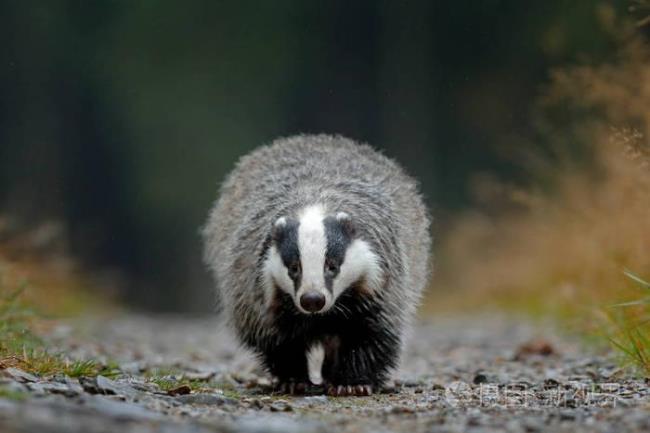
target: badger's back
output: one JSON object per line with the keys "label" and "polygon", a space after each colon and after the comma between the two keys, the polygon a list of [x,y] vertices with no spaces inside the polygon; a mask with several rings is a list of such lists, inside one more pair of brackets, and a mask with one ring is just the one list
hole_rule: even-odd
{"label": "badger's back", "polygon": [[221,187],[220,195],[204,230],[206,250],[205,257],[217,280],[223,310],[240,333],[251,332],[258,335],[271,331],[265,319],[263,288],[260,283],[260,264],[268,244],[269,229],[277,218],[312,204],[321,203],[333,210],[342,210],[353,215],[364,237],[373,245],[381,259],[386,278],[380,297],[398,326],[411,317],[427,279],[430,240],[428,215],[415,182],[393,161],[369,147],[338,136],[316,135],[302,135],[276,141],[268,146],[264,146],[243,157]]}

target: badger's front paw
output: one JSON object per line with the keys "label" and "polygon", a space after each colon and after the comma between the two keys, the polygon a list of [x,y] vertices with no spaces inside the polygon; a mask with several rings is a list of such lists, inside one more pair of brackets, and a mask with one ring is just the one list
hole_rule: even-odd
{"label": "badger's front paw", "polygon": [[275,392],[281,394],[300,395],[305,394],[310,384],[303,382],[287,381],[289,382],[279,382],[275,389]]}
{"label": "badger's front paw", "polygon": [[333,396],[367,396],[372,395],[373,391],[372,385],[365,384],[349,385],[339,385],[329,384],[326,389],[328,395]]}

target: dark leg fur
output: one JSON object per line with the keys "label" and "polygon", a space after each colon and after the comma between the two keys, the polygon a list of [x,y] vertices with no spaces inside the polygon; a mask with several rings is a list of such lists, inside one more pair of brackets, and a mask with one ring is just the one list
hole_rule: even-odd
{"label": "dark leg fur", "polygon": [[305,350],[303,345],[285,343],[266,351],[262,356],[263,362],[271,374],[279,380],[278,388],[278,392],[292,394],[300,394],[304,393],[309,383]]}
{"label": "dark leg fur", "polygon": [[389,370],[397,365],[399,349],[399,342],[397,338],[391,335],[367,335],[349,336],[340,338],[340,345],[326,361],[323,370],[323,375],[328,385],[325,390],[331,395],[368,395],[385,383]]}

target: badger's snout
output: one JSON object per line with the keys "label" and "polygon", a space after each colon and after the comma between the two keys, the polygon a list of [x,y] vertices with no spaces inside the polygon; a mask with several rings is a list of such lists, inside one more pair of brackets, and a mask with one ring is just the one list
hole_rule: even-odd
{"label": "badger's snout", "polygon": [[312,290],[311,290],[304,293],[300,298],[300,306],[305,310],[310,313],[314,313],[318,312],[322,310],[326,303],[326,298],[322,293]]}

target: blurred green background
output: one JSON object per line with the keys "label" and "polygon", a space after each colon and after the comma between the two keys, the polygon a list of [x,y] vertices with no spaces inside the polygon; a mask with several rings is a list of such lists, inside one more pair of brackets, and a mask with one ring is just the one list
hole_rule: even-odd
{"label": "blurred green background", "polygon": [[300,133],[338,133],[372,144],[398,160],[419,179],[437,220],[436,233],[459,211],[471,205],[471,183],[477,174],[487,172],[513,181],[525,175],[511,159],[511,138],[533,133],[531,110],[553,67],[574,62],[600,62],[615,55],[615,42],[602,24],[605,4],[625,15],[629,3],[584,0],[372,1],[154,1],[150,0],[34,1],[2,0],[0,6],[0,213],[24,231],[55,220],[63,227],[67,248],[89,269],[108,269],[119,278],[122,297],[132,306],[154,310],[205,311],[211,307],[211,283],[202,265],[199,232],[220,182],[239,156],[277,137]]}

